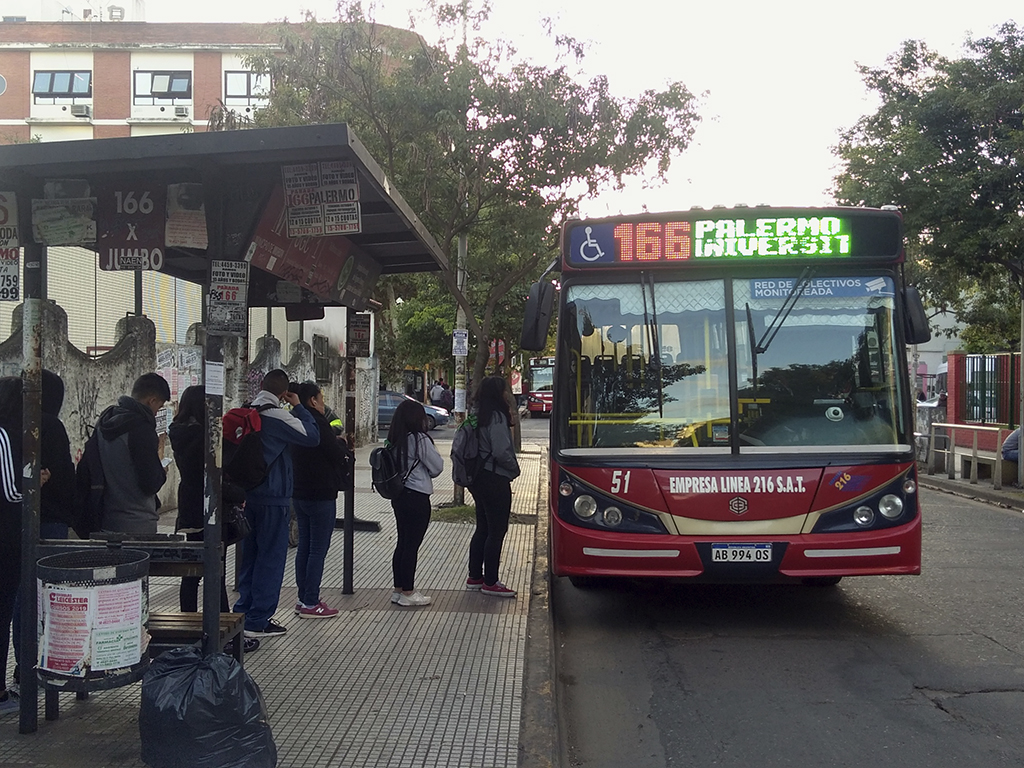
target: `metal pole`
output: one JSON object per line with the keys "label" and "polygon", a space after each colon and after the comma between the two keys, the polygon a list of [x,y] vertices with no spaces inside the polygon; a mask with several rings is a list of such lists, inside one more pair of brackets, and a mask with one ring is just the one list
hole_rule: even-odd
{"label": "metal pole", "polygon": [[[203,654],[208,655],[219,652],[220,623],[221,561],[222,478],[221,473],[222,439],[222,420],[224,408],[224,336],[206,332],[204,342],[204,374],[206,409],[206,428],[204,436],[205,470],[204,498],[203,617]],[[223,190],[215,173],[208,173],[203,178],[204,201],[208,234],[206,291],[208,294],[213,278],[213,261],[224,258],[223,205]]]}
{"label": "metal pole", "polygon": [[143,277],[141,269],[134,272],[134,315],[140,318],[143,314]]}
{"label": "metal pole", "polygon": [[[466,377],[466,355],[456,355],[455,360],[455,390],[454,421],[456,426],[460,426],[465,419],[468,409],[468,397]],[[465,296],[466,262],[468,248],[467,233],[461,233],[458,240],[457,271],[457,285],[460,292]],[[457,306],[456,329],[465,330],[467,323],[465,312],[460,302]],[[456,483],[454,490],[454,504],[461,505],[465,503],[465,496],[464,489]]]}
{"label": "metal pole", "polygon": [[[1021,326],[1020,349],[1021,351],[1019,360],[1020,372],[1018,379],[1018,411],[1017,426],[1024,430],[1024,292],[1022,292],[1021,301]],[[1017,486],[1024,488],[1024,462],[1018,460],[1017,477]],[[1001,450],[1001,446],[997,446],[997,450]]]}
{"label": "metal pole", "polygon": [[[354,594],[354,534],[355,524],[354,503],[355,469],[353,465],[350,480],[345,490],[343,529],[343,594]],[[356,372],[356,358],[349,355],[346,359],[345,386],[344,431],[350,450],[354,451],[356,428],[355,386]],[[353,314],[352,310],[347,311],[347,323],[350,327]]]}
{"label": "metal pole", "polygon": [[[21,594],[20,683],[21,702],[19,724],[19,733],[34,733],[38,726],[38,682],[35,671],[37,652],[36,626],[37,622],[36,567],[40,519],[40,466],[42,343],[41,316],[46,248],[35,243],[24,242],[24,290],[22,340],[23,366],[23,411],[22,466],[28,471],[22,475],[22,513],[20,587]],[[31,211],[29,200],[21,199],[18,211]],[[22,225],[23,240],[27,240],[32,228]]]}

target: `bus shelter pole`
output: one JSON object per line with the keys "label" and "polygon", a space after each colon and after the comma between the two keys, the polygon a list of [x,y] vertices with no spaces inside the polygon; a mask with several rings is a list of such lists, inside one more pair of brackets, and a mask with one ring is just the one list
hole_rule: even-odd
{"label": "bus shelter pole", "polygon": [[[22,478],[22,512],[20,584],[21,597],[20,656],[19,678],[21,701],[19,717],[19,733],[35,733],[38,726],[38,682],[35,671],[37,652],[37,622],[36,565],[40,526],[40,463],[42,352],[41,304],[45,300],[44,269],[46,250],[44,246],[27,242],[31,228],[23,225],[20,230],[24,235],[24,298],[22,318],[23,396],[22,466],[29,470]],[[19,211],[31,211],[31,206],[22,204]]]}

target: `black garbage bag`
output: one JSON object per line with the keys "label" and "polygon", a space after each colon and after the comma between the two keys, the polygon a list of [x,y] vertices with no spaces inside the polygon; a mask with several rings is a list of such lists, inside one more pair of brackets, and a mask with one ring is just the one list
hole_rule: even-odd
{"label": "black garbage bag", "polygon": [[153,768],[275,768],[277,761],[277,752],[262,695],[257,684],[231,656],[219,653],[204,657],[197,647],[187,646],[167,651],[154,660],[143,678],[140,716],[141,756],[144,763]]}

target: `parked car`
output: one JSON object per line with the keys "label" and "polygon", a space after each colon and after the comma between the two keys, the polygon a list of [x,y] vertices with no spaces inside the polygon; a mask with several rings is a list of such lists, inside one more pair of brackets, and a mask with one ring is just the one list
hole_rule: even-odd
{"label": "parked car", "polygon": [[[399,403],[403,400],[413,400],[413,398],[397,392],[381,390],[378,394],[378,431],[385,431],[390,427],[392,416]],[[427,417],[429,430],[439,426],[446,425],[450,417],[449,412],[445,409],[428,404],[423,404]]]}

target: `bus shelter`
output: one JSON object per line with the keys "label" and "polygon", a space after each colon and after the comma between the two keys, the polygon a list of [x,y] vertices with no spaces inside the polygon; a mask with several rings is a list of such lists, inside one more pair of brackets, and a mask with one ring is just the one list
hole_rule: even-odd
{"label": "bus shelter", "polygon": [[[36,561],[39,540],[41,383],[42,365],[41,302],[46,301],[47,246],[73,245],[92,250],[102,270],[160,271],[203,287],[203,373],[207,403],[205,446],[206,498],[203,556],[203,651],[219,651],[221,516],[221,420],[224,410],[224,338],[247,336],[249,308],[284,306],[293,320],[322,317],[325,306],[364,309],[381,274],[434,271],[447,266],[444,253],[346,124],[0,146],[0,248],[23,255],[24,455],[22,553],[22,646],[25,659],[37,657]],[[23,674],[20,732],[34,732],[37,726],[37,677]],[[345,495],[344,551],[347,587],[351,585],[353,493]]]}

